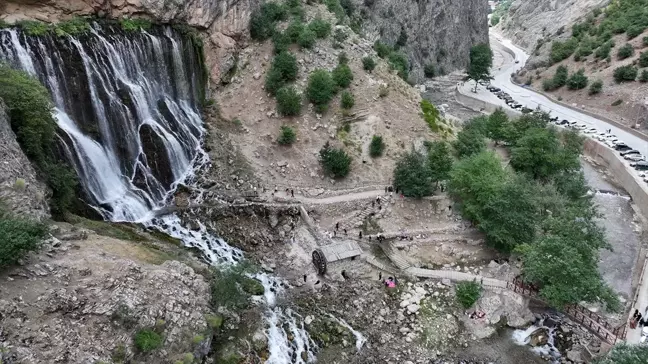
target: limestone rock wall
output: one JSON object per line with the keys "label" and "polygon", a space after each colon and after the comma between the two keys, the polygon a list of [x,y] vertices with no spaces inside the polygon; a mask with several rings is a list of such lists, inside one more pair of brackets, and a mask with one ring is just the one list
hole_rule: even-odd
{"label": "limestone rock wall", "polygon": [[423,78],[423,67],[430,63],[446,73],[468,66],[470,47],[476,44],[488,42],[488,26],[487,22],[488,4],[486,0],[430,0],[426,1],[404,0],[377,0],[369,1],[361,0],[356,3],[366,16],[363,27],[377,38],[391,45],[395,45],[403,29],[408,38],[403,49],[408,56],[412,67],[411,73],[418,82]]}
{"label": "limestone rock wall", "polygon": [[27,158],[22,151],[10,126],[4,103],[0,100],[0,203],[12,212],[31,218],[41,219],[49,216],[49,211],[45,202],[46,190],[45,185],[37,180],[35,171]]}

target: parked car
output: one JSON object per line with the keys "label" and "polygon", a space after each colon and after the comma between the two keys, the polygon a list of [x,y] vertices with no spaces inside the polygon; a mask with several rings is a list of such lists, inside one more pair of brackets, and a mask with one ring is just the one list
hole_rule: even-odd
{"label": "parked car", "polygon": [[588,128],[590,129],[586,129],[585,128],[584,133],[589,134],[595,134],[598,130],[595,128]]}
{"label": "parked car", "polygon": [[533,110],[529,108],[525,107],[522,107],[521,112],[525,114],[531,113]]}
{"label": "parked car", "polygon": [[625,154],[624,159],[634,162],[642,161],[646,159],[645,158],[643,155],[639,154],[629,154],[631,155],[626,155]]}
{"label": "parked car", "polygon": [[632,149],[631,150],[627,150],[623,151],[620,152],[620,155],[623,156],[634,154],[640,154],[640,151]]}
{"label": "parked car", "polygon": [[565,125],[565,126],[569,124],[569,121],[566,119],[564,119],[559,122],[557,123],[560,125]]}
{"label": "parked car", "polygon": [[636,169],[637,170],[648,170],[648,162],[644,161],[638,161],[640,162],[636,162],[630,163],[630,166]]}
{"label": "parked car", "polygon": [[631,148],[626,144],[623,142],[619,142],[615,144],[614,149],[620,151],[625,151],[633,149]]}
{"label": "parked car", "polygon": [[550,120],[551,121],[555,123],[557,123],[559,119],[556,115],[555,117],[551,117]]}

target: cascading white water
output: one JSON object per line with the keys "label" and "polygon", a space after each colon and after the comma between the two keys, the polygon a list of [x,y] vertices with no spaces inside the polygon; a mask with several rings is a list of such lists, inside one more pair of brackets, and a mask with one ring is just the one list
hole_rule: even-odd
{"label": "cascading white water", "polygon": [[360,351],[366,342],[367,341],[363,334],[352,328],[347,322],[330,314],[329,313],[329,317],[330,317],[341,325],[347,329],[353,334],[356,339],[356,348],[358,352]]}
{"label": "cascading white water", "polygon": [[515,344],[523,346],[531,344],[531,337],[534,332],[540,329],[544,329],[546,331],[547,339],[547,343],[541,346],[536,346],[531,348],[531,351],[539,355],[542,355],[548,358],[552,358],[553,363],[558,363],[558,360],[561,356],[560,352],[555,345],[555,334],[556,328],[555,326],[551,327],[544,326],[544,318],[536,325],[532,325],[525,330],[519,329],[513,331],[511,339]]}

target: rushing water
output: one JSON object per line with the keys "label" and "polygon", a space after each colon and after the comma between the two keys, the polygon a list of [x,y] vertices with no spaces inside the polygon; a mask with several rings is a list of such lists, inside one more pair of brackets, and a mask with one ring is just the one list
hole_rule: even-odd
{"label": "rushing water", "polygon": [[[139,222],[179,239],[187,246],[199,249],[207,262],[213,265],[235,264],[244,258],[242,251],[211,235],[203,223],[196,221],[193,229],[185,228],[177,215],[169,215],[153,218],[155,210],[163,207],[178,184],[192,178],[195,169],[208,164],[208,155],[200,148],[204,132],[198,108],[201,69],[194,49],[169,27],[129,34],[94,24],[90,33],[79,37],[30,37],[15,29],[0,30],[0,59],[37,77],[49,89],[54,105],[54,113],[68,159],[72,162],[92,206],[107,220]],[[289,308],[283,308],[277,304],[277,296],[286,284],[279,278],[260,273],[254,276],[264,287],[264,295],[257,300],[263,306],[269,353],[268,364],[304,364],[314,362],[317,347],[305,329],[302,317]]]}

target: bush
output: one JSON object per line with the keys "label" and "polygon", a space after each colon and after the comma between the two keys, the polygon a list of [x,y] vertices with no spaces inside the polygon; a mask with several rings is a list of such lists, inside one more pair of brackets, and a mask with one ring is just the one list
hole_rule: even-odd
{"label": "bush", "polygon": [[142,30],[147,30],[151,28],[152,24],[150,20],[141,18],[122,18],[119,22],[122,30],[129,32],[134,32]]}
{"label": "bush", "polygon": [[341,107],[344,109],[350,109],[354,106],[355,102],[354,95],[350,92],[346,91],[342,93],[341,98]]}
{"label": "bush", "polygon": [[342,178],[348,175],[350,171],[350,166],[352,159],[347,153],[340,149],[331,148],[328,141],[320,151],[320,162],[325,172],[335,178]]}
{"label": "bush", "polygon": [[0,99],[3,99],[6,105],[11,127],[22,150],[34,165],[53,193],[50,202],[51,213],[56,217],[61,217],[74,200],[77,183],[76,175],[71,168],[64,164],[58,163],[54,156],[54,150],[56,146],[56,123],[52,114],[52,106],[48,90],[35,78],[22,71],[12,69],[7,65],[0,63]]}
{"label": "bush", "polygon": [[296,80],[298,72],[298,67],[296,57],[288,52],[282,52],[275,56],[269,71],[266,76],[265,85],[266,91],[273,95],[288,82]]}
{"label": "bush", "polygon": [[339,87],[344,88],[348,87],[353,79],[353,74],[350,68],[347,64],[339,64],[332,72],[332,76],[333,80]]}
{"label": "bush", "polygon": [[631,44],[625,44],[625,45],[619,48],[617,53],[617,57],[620,61],[621,60],[628,58],[634,55],[634,49]]}
{"label": "bush", "polygon": [[300,34],[304,31],[305,27],[303,23],[299,20],[293,20],[286,29],[285,33],[289,38],[292,43],[297,43],[299,39]]}
{"label": "bush", "polygon": [[299,35],[297,43],[303,49],[308,49],[312,48],[315,44],[316,40],[316,34],[308,28],[304,28],[300,34]]}
{"label": "bush", "polygon": [[648,36],[646,36],[642,38],[642,42],[643,46],[648,46]]}
{"label": "bush", "polygon": [[301,111],[302,103],[302,96],[298,93],[294,87],[286,86],[279,89],[276,96],[277,100],[277,110],[281,115],[288,116],[292,116],[299,115]]}
{"label": "bush", "polygon": [[314,33],[317,38],[323,39],[327,38],[330,34],[332,29],[331,24],[324,20],[320,18],[316,18],[309,23],[308,28]]}
{"label": "bush", "polygon": [[369,154],[372,158],[376,158],[382,156],[384,152],[385,146],[382,136],[376,135],[374,135],[369,146]]}
{"label": "bush", "polygon": [[546,91],[550,91],[556,89],[556,88],[554,85],[553,79],[545,79],[542,84],[543,90]]}
{"label": "bush", "polygon": [[639,61],[639,67],[648,67],[648,50],[647,52],[643,52],[640,54]]}
{"label": "bush", "polygon": [[599,59],[605,59],[610,56],[610,54],[612,47],[613,42],[611,41],[607,41],[598,48],[595,53],[595,57]]}
{"label": "bush", "polygon": [[466,309],[472,307],[476,301],[480,298],[482,289],[481,285],[475,281],[461,281],[456,286],[456,295],[457,299],[462,306]]}
{"label": "bush", "polygon": [[0,245],[0,271],[16,263],[30,252],[37,250],[48,231],[46,226],[40,223],[12,216],[0,210]]}
{"label": "bush", "polygon": [[559,88],[563,86],[567,83],[568,77],[568,71],[567,67],[563,66],[559,66],[556,70],[556,72],[553,78],[554,87]]}
{"label": "bush", "polygon": [[430,63],[431,64],[426,64],[424,67],[424,74],[426,78],[431,78],[435,77],[436,73],[436,70],[434,65]]}
{"label": "bush", "polygon": [[569,89],[574,90],[579,90],[587,87],[588,83],[588,79],[584,74],[584,69],[581,69],[575,73],[568,79],[567,84]]}
{"label": "bush", "polygon": [[283,52],[288,52],[292,41],[289,35],[285,32],[276,32],[272,37],[273,44],[274,46],[273,51],[275,55],[279,54]]}
{"label": "bush", "polygon": [[296,140],[296,134],[293,128],[283,125],[285,126],[281,126],[281,133],[277,140],[277,142],[281,145],[292,145]]}
{"label": "bush", "polygon": [[257,10],[253,11],[250,18],[250,34],[253,39],[260,41],[267,39],[274,34],[276,22],[285,19],[287,15],[286,8],[276,3],[269,2],[264,4]]}
{"label": "bush", "polygon": [[564,42],[556,41],[552,43],[550,58],[553,63],[557,63],[571,56],[574,52],[578,46],[579,42],[577,38],[572,38]]}
{"label": "bush", "polygon": [[330,73],[325,70],[316,69],[309,77],[307,88],[307,94],[308,100],[314,104],[320,112],[324,111],[335,94],[336,92],[336,84],[333,80]]}
{"label": "bush", "polygon": [[622,104],[623,102],[623,100],[619,99],[615,101],[610,105],[613,106],[618,106]]}
{"label": "bush", "polygon": [[642,71],[639,77],[639,81],[643,83],[648,82],[648,70],[642,70]]}
{"label": "bush", "polygon": [[140,352],[145,353],[150,352],[159,348],[162,346],[163,340],[162,336],[156,332],[151,329],[141,329],[136,332],[134,339],[134,344],[136,349]]}
{"label": "bush", "polygon": [[349,63],[349,59],[346,53],[347,52],[340,52],[340,53],[338,56],[338,64],[341,65],[346,65]]}
{"label": "bush", "polygon": [[638,69],[631,65],[625,65],[627,66],[622,66],[615,69],[613,73],[613,76],[616,82],[619,83],[629,81],[634,81],[636,78],[638,73]]}
{"label": "bush", "polygon": [[394,186],[401,191],[404,196],[417,198],[432,195],[434,189],[432,183],[430,170],[426,158],[419,152],[412,150],[397,161],[394,171]]}
{"label": "bush", "polygon": [[374,70],[376,66],[376,63],[373,58],[369,57],[364,57],[362,60],[364,70],[370,72]]}
{"label": "bush", "polygon": [[[59,23],[54,26],[54,31],[57,36],[73,35],[71,36],[82,34],[88,32],[90,29],[90,25],[88,19],[76,17],[69,20],[65,21]],[[150,22],[148,23],[149,27],[150,27]]]}
{"label": "bush", "polygon": [[599,93],[601,92],[603,87],[603,83],[602,80],[596,80],[598,81],[594,81],[590,86],[589,93],[590,95],[594,95]]}
{"label": "bush", "polygon": [[633,25],[628,28],[626,32],[627,36],[627,39],[630,40],[642,34],[645,29],[646,28],[640,25]]}
{"label": "bush", "polygon": [[339,28],[335,30],[333,38],[335,42],[339,43],[343,43],[348,37],[348,36],[344,30],[340,28]]}
{"label": "bush", "polygon": [[392,48],[387,45],[383,43],[378,40],[376,40],[373,47],[377,54],[380,58],[384,58],[388,56],[388,55],[392,53]]}
{"label": "bush", "polygon": [[409,65],[407,57],[405,54],[398,52],[393,52],[389,55],[388,60],[391,68],[397,71],[397,73],[402,79],[407,81],[409,74]]}
{"label": "bush", "polygon": [[464,158],[469,156],[478,154],[485,150],[487,145],[484,135],[475,129],[465,129],[458,133],[457,138],[453,143],[453,146],[459,158]]}

